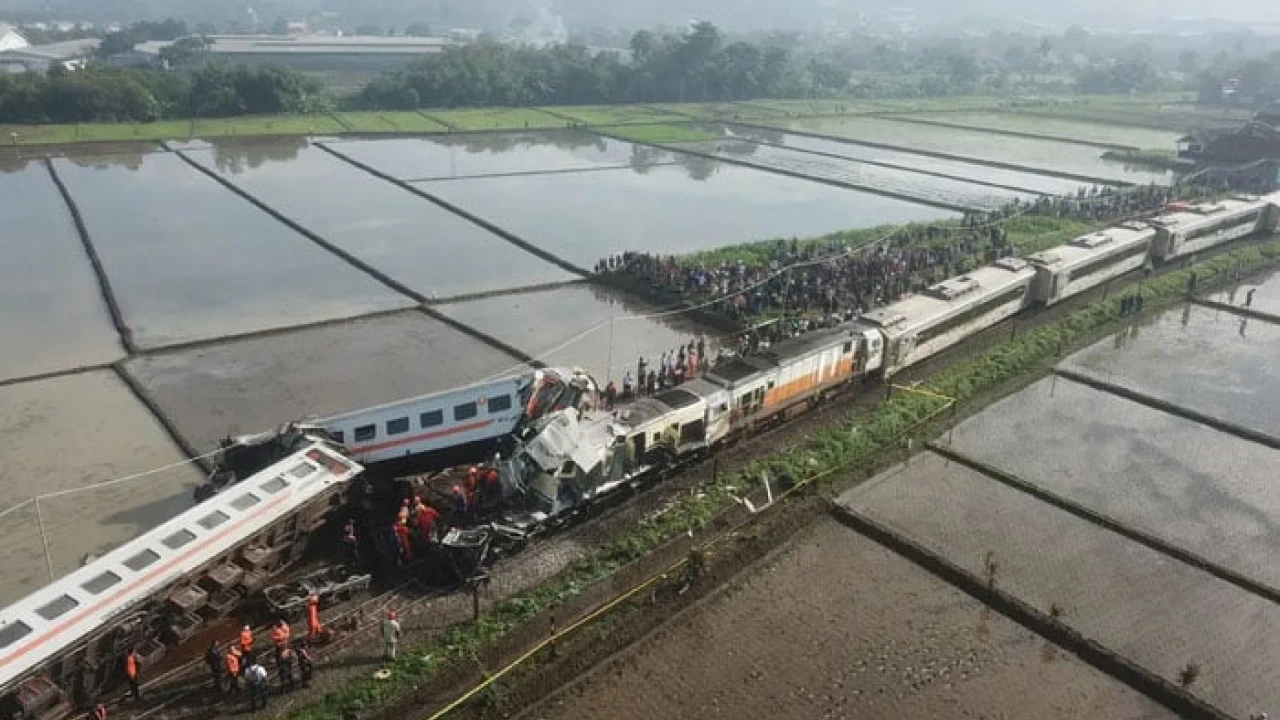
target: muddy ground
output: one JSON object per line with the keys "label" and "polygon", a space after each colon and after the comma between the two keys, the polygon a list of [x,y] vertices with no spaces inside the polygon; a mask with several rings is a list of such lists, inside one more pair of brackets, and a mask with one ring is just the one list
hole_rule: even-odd
{"label": "muddy ground", "polygon": [[815,718],[873,717],[888,718],[972,717],[1043,718],[1172,718],[1170,712],[1074,658],[884,548],[833,521],[821,521],[708,600],[677,617],[640,643],[520,717],[531,719],[612,718]]}

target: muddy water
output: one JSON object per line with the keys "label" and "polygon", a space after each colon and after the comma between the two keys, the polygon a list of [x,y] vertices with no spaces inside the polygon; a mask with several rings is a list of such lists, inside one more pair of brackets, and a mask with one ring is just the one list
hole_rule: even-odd
{"label": "muddy water", "polygon": [[545,291],[508,295],[480,300],[442,305],[438,309],[447,316],[500,339],[549,365],[583,367],[603,384],[612,378],[620,386],[623,375],[629,370],[635,376],[638,359],[643,356],[650,367],[655,367],[663,352],[671,351],[700,337],[704,338],[710,357],[719,346],[716,331],[702,327],[680,315],[655,319],[635,317],[655,312],[658,308],[619,293],[588,285]]}
{"label": "muddy water", "polygon": [[728,136],[800,150],[856,160],[884,163],[908,169],[942,174],[1052,195],[1073,194],[1082,186],[1081,182],[1044,175],[922,155],[909,152],[872,147],[831,139],[813,137],[764,128],[735,125],[709,126],[708,129]]}
{"label": "muddy water", "polygon": [[303,148],[286,160],[253,157],[253,146],[241,146],[249,161],[237,163],[227,161],[229,150],[189,151],[192,159],[223,174],[229,180],[294,221],[411,288],[429,297],[444,297],[569,280],[578,277],[543,260],[443,208],[353,166],[316,147]]}
{"label": "muddy water", "polygon": [[936,113],[914,114],[909,117],[969,127],[1030,133],[1061,138],[1068,141],[1080,141],[1125,146],[1141,149],[1164,149],[1173,151],[1182,134],[1157,129],[1083,121],[995,112],[983,113]]}
{"label": "muddy water", "polygon": [[1241,284],[1228,290],[1210,295],[1209,299],[1239,307],[1244,306],[1247,300],[1249,291],[1253,290],[1252,303],[1248,306],[1253,310],[1274,315],[1280,316],[1280,272],[1275,272],[1256,280]]}
{"label": "muddy water", "polygon": [[645,147],[602,137],[583,131],[541,131],[532,132],[464,134],[402,139],[345,141],[334,144],[335,149],[392,176],[405,180],[446,179],[502,174],[631,167],[634,162],[643,168],[652,161]]}
{"label": "muddy water", "polygon": [[519,361],[474,340],[418,312],[406,312],[319,328],[312,328],[265,337],[233,341],[212,347],[132,359],[126,366],[173,421],[181,434],[199,449],[213,448],[226,435],[259,432],[302,417],[327,415],[461,386],[519,365]]}
{"label": "muddy water", "polygon": [[308,241],[167,152],[148,155],[53,161],[81,210],[139,346],[150,347],[287,326],[409,305],[413,303]]}
{"label": "muddy water", "polygon": [[111,362],[123,356],[123,350],[112,324],[96,278],[65,203],[41,161],[0,161],[0,213],[4,228],[0,235],[0,322],[0,380]]}
{"label": "muddy water", "polygon": [[819,522],[778,553],[739,575],[730,585],[592,671],[578,683],[535,708],[530,717],[629,720],[704,718],[1032,718],[1039,720],[1091,718],[1163,720],[1174,716],[1148,699],[1043,640],[871,540],[829,520]]}
{"label": "muddy water", "polygon": [[457,180],[417,183],[417,187],[485,218],[548,251],[582,267],[592,268],[601,257],[626,250],[679,253],[777,237],[810,236],[846,229],[872,227],[883,224],[933,220],[957,215],[948,211],[684,155],[680,166],[654,166],[643,172],[624,170]]}
{"label": "muddy water", "polygon": [[[1276,605],[1076,517],[931,454],[924,454],[841,497],[839,501],[893,528],[975,574],[985,577],[984,560],[989,552],[996,563],[996,586],[1047,613],[1054,604],[1062,610],[1062,620],[1092,639],[1173,682],[1188,662],[1198,663],[1202,672],[1190,691],[1234,716],[1243,718],[1262,709],[1280,707],[1280,684],[1274,683],[1274,669],[1280,660],[1280,609]],[[1040,456],[1041,446],[1028,442],[1029,455]],[[984,626],[976,624],[973,632],[981,634]]]}
{"label": "muddy water", "polygon": [[1280,588],[1280,566],[1273,561],[1275,548],[1280,541],[1280,493],[1275,492],[1275,469],[1280,466],[1280,452],[1068,381],[1049,377],[955,427],[950,447],[966,456],[977,459],[1273,587]]}
{"label": "muddy water", "polygon": [[1142,184],[1154,183],[1169,184],[1170,173],[1127,168],[1123,165],[1103,160],[1101,148],[1065,142],[1005,136],[982,132],[899,122],[881,118],[838,117],[792,120],[780,126],[787,129],[899,146],[972,158],[1009,163],[1040,169],[1070,173],[1114,181]]}
{"label": "muddy water", "polygon": [[1189,305],[1140,322],[1133,327],[1077,353],[1062,362],[1062,367],[1167,401],[1275,437],[1280,437],[1280,369],[1274,361],[1280,353],[1280,327],[1260,320],[1245,319],[1224,311]]}
{"label": "muddy water", "polygon": [[721,140],[678,144],[674,147],[701,152],[767,169],[778,169],[810,177],[899,194],[918,199],[973,209],[997,209],[1017,199],[1027,200],[1037,196],[1031,193],[1022,193],[936,177],[906,170],[901,170],[812,154],[745,141]]}
{"label": "muddy water", "polygon": [[[27,501],[33,496],[81,488],[182,461],[182,454],[151,415],[112,371],[106,370],[0,387],[0,455],[6,459],[0,467],[0,511]],[[153,475],[42,501],[39,509],[48,535],[55,576],[75,569],[86,553],[101,553],[160,523],[191,504],[191,490],[203,479],[196,465],[185,465]],[[0,517],[0,606],[37,588],[49,580],[35,511],[31,505]]]}

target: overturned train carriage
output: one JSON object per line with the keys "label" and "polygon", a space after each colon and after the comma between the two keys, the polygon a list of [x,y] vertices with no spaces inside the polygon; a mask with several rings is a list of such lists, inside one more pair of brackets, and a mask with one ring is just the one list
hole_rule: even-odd
{"label": "overturned train carriage", "polygon": [[18,602],[0,611],[0,712],[6,718],[56,720],[93,701],[100,693],[123,680],[123,656],[133,647],[145,668],[157,665],[169,648],[190,638],[202,628],[236,610],[248,595],[262,589],[280,572],[302,558],[309,539],[346,500],[347,490],[362,468],[326,442],[317,440],[243,481],[234,488],[200,504]]}

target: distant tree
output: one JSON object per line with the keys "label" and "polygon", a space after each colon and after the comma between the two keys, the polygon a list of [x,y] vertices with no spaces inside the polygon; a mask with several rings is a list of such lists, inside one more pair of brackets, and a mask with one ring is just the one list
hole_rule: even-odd
{"label": "distant tree", "polygon": [[404,32],[405,35],[411,37],[432,37],[432,27],[429,23],[423,22],[416,22],[407,26]]}
{"label": "distant tree", "polygon": [[1090,39],[1090,34],[1078,25],[1071,25],[1063,34],[1062,38],[1065,52],[1077,53],[1082,52]]}
{"label": "distant tree", "polygon": [[1201,59],[1199,53],[1194,50],[1189,49],[1182,52],[1178,55],[1177,66],[1179,71],[1189,75],[1194,74],[1199,71]]}
{"label": "distant tree", "polygon": [[134,36],[131,31],[126,29],[110,33],[103,38],[97,50],[98,57],[108,58],[132,51],[137,44],[142,41]]}
{"label": "distant tree", "polygon": [[277,16],[271,26],[269,31],[272,35],[283,36],[288,34],[289,28],[289,21],[284,16]]}
{"label": "distant tree", "polygon": [[165,63],[167,67],[174,68],[185,66],[203,60],[209,48],[214,44],[210,38],[203,36],[189,36],[178,40],[160,50],[160,57]]}
{"label": "distant tree", "polygon": [[354,32],[358,36],[379,36],[381,33],[381,29],[379,26],[372,24],[364,24],[356,27]]}
{"label": "distant tree", "polygon": [[957,53],[950,56],[946,62],[946,75],[955,92],[962,92],[971,91],[981,78],[981,70],[974,55]]}

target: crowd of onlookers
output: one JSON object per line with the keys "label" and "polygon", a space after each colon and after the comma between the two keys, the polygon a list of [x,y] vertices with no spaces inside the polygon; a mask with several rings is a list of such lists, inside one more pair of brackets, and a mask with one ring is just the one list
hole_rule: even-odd
{"label": "crowd of onlookers", "polygon": [[[1074,218],[1094,222],[1114,221],[1160,211],[1170,200],[1205,193],[1205,188],[1150,186],[1125,189],[1097,188],[1068,197],[1043,197],[1031,202],[1015,202],[997,211],[968,213],[959,223],[906,226],[877,242],[855,249],[837,238],[821,244],[779,241],[755,262],[685,263],[675,257],[628,251],[600,261],[595,271],[628,276],[658,290],[675,293],[688,302],[711,302],[717,309],[739,320],[768,315],[837,316],[866,311],[974,267],[1014,253],[1002,221],[1020,214]],[[789,272],[779,273],[782,268],[794,266]]]}

